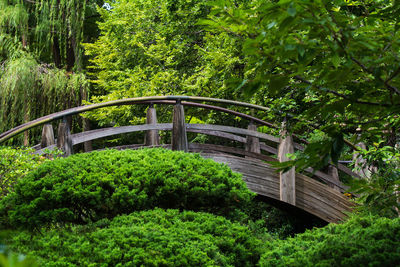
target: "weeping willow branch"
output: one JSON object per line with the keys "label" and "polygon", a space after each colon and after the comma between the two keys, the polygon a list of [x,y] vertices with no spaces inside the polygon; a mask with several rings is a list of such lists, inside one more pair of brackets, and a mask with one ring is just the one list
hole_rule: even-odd
{"label": "weeping willow branch", "polygon": [[[39,117],[75,106],[79,106],[83,99],[87,97],[89,85],[83,74],[68,73],[62,70],[55,68],[51,68],[38,64],[29,54],[6,63],[4,70],[0,72],[0,133],[33,119]],[[36,132],[30,138],[35,138]]]}

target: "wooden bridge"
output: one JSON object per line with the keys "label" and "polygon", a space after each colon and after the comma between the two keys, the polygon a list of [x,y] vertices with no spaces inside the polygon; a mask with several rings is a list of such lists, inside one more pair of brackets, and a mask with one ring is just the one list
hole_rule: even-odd
{"label": "wooden bridge", "polygon": [[[268,108],[252,104],[229,100],[199,97],[177,96],[157,96],[125,99],[73,108],[46,116],[24,124],[0,134],[0,144],[19,134],[32,128],[43,125],[42,138],[41,144],[34,147],[37,153],[43,153],[47,149],[61,148],[66,156],[72,154],[74,145],[97,139],[120,134],[145,131],[145,143],[120,147],[116,149],[136,149],[142,147],[164,147],[176,150],[201,153],[203,157],[227,164],[235,171],[242,173],[248,188],[257,194],[293,205],[328,222],[338,222],[345,218],[347,213],[351,211],[354,206],[342,193],[347,189],[339,180],[338,171],[354,176],[358,176],[342,164],[329,166],[328,172],[315,171],[310,168],[306,170],[308,176],[295,172],[294,168],[284,173],[277,173],[266,161],[285,161],[289,159],[285,155],[299,149],[303,149],[302,144],[293,142],[293,136],[287,133],[285,127],[277,126],[255,117],[219,106],[202,103],[207,102],[237,106],[268,112]],[[81,113],[105,107],[124,105],[140,105],[148,105],[146,124],[106,128],[71,134],[68,118]],[[249,124],[247,129],[223,125],[195,124],[185,123],[184,106],[213,110],[230,114],[248,120]],[[235,142],[244,144],[244,148],[225,146],[214,144],[188,143],[187,132],[199,133],[227,139]],[[174,105],[172,123],[157,123],[155,104],[162,105]],[[257,125],[280,129],[280,136],[274,136],[257,131]],[[172,131],[171,144],[160,144],[159,131]],[[61,119],[55,140],[51,122]]]}

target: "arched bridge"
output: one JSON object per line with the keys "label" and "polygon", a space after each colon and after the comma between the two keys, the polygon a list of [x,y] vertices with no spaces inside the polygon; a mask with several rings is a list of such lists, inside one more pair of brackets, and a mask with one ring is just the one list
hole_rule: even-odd
{"label": "arched bridge", "polygon": [[[204,102],[234,106],[238,106],[268,112],[269,108],[242,102],[202,97],[176,96],[158,96],[152,97],[131,98],[78,107],[52,114],[21,125],[4,133],[0,134],[0,144],[17,135],[32,128],[43,125],[42,143],[34,147],[40,154],[46,149],[61,148],[67,156],[72,154],[74,145],[97,139],[120,134],[145,131],[145,143],[118,147],[120,149],[161,146],[175,150],[201,153],[204,157],[228,164],[233,170],[241,173],[250,190],[260,195],[291,204],[328,222],[338,222],[345,218],[347,212],[351,211],[354,206],[343,194],[346,188],[339,180],[338,172],[343,172],[352,176],[358,176],[343,165],[329,166],[327,172],[317,171],[306,169],[307,175],[298,173],[293,169],[284,173],[278,173],[265,161],[286,161],[286,153],[292,153],[298,149],[303,149],[300,138],[298,143],[294,142],[294,136],[287,134],[284,127],[278,127],[259,118],[219,106],[204,104]],[[106,128],[71,134],[68,117],[96,109],[120,105],[148,105],[146,124]],[[224,125],[196,124],[186,123],[184,107],[192,107],[217,111],[240,117],[249,121],[248,129]],[[214,144],[188,143],[187,132],[199,133],[227,139],[243,145],[229,146]],[[156,105],[173,105],[172,123],[157,123]],[[257,125],[280,129],[280,136],[275,136],[257,131]],[[172,131],[170,144],[160,144],[159,131]],[[57,139],[55,139],[52,124],[55,120],[61,120],[57,133]]]}

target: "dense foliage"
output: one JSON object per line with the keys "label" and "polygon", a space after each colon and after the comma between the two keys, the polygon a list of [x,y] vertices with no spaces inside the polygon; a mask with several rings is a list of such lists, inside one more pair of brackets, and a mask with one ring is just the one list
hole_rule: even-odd
{"label": "dense foliage", "polygon": [[102,220],[94,224],[83,226],[77,226],[64,230],[50,230],[31,237],[30,233],[21,233],[15,237],[13,246],[17,249],[40,259],[41,266],[69,266],[69,264],[85,266],[161,266],[253,266],[259,259],[261,242],[252,236],[250,231],[246,227],[233,223],[226,219],[206,213],[186,211],[154,209],[117,217],[112,220]]}
{"label": "dense foliage", "polygon": [[[81,73],[84,62],[81,41],[90,41],[97,32],[97,28],[93,18],[97,17],[96,3],[101,1],[93,0],[89,1],[67,0],[54,1],[48,0],[38,1],[0,0],[0,133],[26,122],[51,113],[79,105],[88,98],[89,85],[86,81],[85,76]],[[14,144],[23,144],[27,146],[30,142],[35,141],[40,132],[36,131],[29,135],[26,131],[23,139],[14,140]]]}
{"label": "dense foliage", "polygon": [[35,169],[42,163],[47,159],[43,157],[38,155],[31,154],[32,150],[28,149],[16,149],[5,147],[0,148],[0,200],[9,193],[14,191],[14,185],[23,177],[30,171]]}
{"label": "dense foliage", "polygon": [[337,161],[342,151],[344,137],[362,140],[369,143],[383,140],[387,145],[394,146],[398,141],[400,98],[399,16],[400,10],[397,1],[324,1],[301,0],[287,1],[271,1],[255,0],[250,8],[239,8],[234,1],[219,0],[214,2],[213,15],[203,23],[216,32],[226,32],[243,43],[242,53],[246,62],[245,77],[238,87],[259,101],[267,101],[279,108],[282,113],[287,116],[292,130],[301,130],[309,135],[312,129],[318,128],[325,133],[325,138],[311,145],[306,152],[307,156],[297,158],[296,165],[302,168],[310,166],[325,166],[330,160]]}
{"label": "dense foliage", "polygon": [[[210,10],[209,1],[197,0],[177,0],[173,1],[143,0],[132,1],[124,0],[112,3],[112,10],[99,9],[102,20],[99,24],[100,36],[95,42],[85,44],[85,51],[91,60],[90,73],[91,81],[95,84],[97,96],[92,97],[92,101],[98,102],[129,97],[178,94],[208,96],[232,98],[234,93],[226,87],[225,81],[233,77],[242,77],[242,64],[236,40],[229,38],[226,33],[216,34],[210,33],[197,24],[198,20],[207,16]],[[90,118],[104,122],[126,123],[126,120],[136,116],[131,107],[120,107],[95,111]]]}
{"label": "dense foliage", "polygon": [[375,217],[354,217],[342,224],[331,224],[326,227],[309,231],[283,241],[279,239],[268,244],[267,250],[260,260],[260,266],[397,266],[400,261],[400,219],[390,219]]}
{"label": "dense foliage", "polygon": [[3,224],[31,229],[54,223],[86,223],[104,218],[111,218],[119,214],[126,214],[134,211],[149,209],[156,207],[181,209],[212,212],[222,214],[227,214],[237,208],[247,206],[253,195],[247,188],[240,175],[232,172],[228,166],[204,159],[199,155],[171,151],[163,149],[144,149],[135,151],[129,150],[122,151],[112,150],[73,155],[69,157],[47,162],[39,167],[28,175],[15,186],[15,192],[0,201]]}

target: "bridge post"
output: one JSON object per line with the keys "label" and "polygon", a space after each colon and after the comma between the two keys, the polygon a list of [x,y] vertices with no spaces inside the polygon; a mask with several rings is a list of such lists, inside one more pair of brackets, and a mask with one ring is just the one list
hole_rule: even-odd
{"label": "bridge post", "polygon": [[41,147],[42,149],[51,145],[54,145],[55,143],[54,132],[53,128],[51,124],[45,124],[43,127],[42,132]]}
{"label": "bridge post", "polygon": [[59,124],[58,128],[57,147],[63,151],[65,157],[69,156],[74,153],[73,152],[73,147],[71,135],[70,130],[70,128],[67,117],[63,117],[63,121]]}
{"label": "bridge post", "polygon": [[[155,146],[159,145],[159,134],[158,130],[148,130],[150,131],[146,131],[145,140],[145,145],[148,146]],[[156,110],[152,104],[151,103],[147,111],[146,123],[152,125],[157,124],[157,119]]]}
{"label": "bridge post", "polygon": [[[296,204],[295,175],[295,169],[293,166],[289,171],[285,172],[280,172],[280,200],[288,203],[294,205]],[[294,153],[294,145],[292,135],[287,132],[286,126],[286,122],[284,122],[281,131],[280,136],[281,134],[280,142],[278,150],[278,158],[279,162],[289,161],[289,158],[285,155],[289,153]]]}
{"label": "bridge post", "polygon": [[[365,178],[370,178],[373,172],[375,172],[375,168],[372,166],[367,166],[366,161],[366,160],[362,158],[362,156],[358,153],[354,153],[353,156],[353,160],[355,163],[355,170],[354,172],[358,174],[360,177]],[[360,148],[365,150],[367,148],[366,147],[365,143],[361,142],[355,145]]]}
{"label": "bridge post", "polygon": [[177,100],[173,110],[173,119],[172,140],[172,150],[181,150],[187,152],[188,152],[188,143],[186,129],[185,121],[184,108],[180,101],[181,100]]}
{"label": "bridge post", "polygon": [[[261,150],[259,138],[250,136],[246,136],[246,144],[245,149],[246,151],[260,154],[261,152]],[[250,121],[250,123],[248,126],[248,130],[257,131],[257,126],[252,122],[254,121]]]}
{"label": "bridge post", "polygon": [[[332,178],[335,181],[339,183],[340,183],[338,171],[337,167],[333,166],[334,165],[329,165],[328,168],[328,173]],[[335,185],[331,184],[330,186],[335,190],[339,192],[340,192],[340,188]]]}

